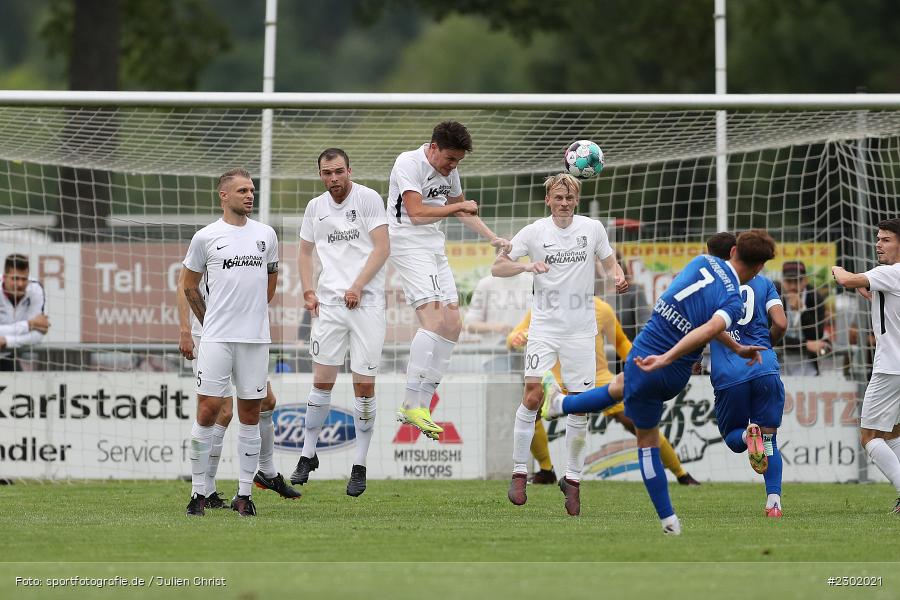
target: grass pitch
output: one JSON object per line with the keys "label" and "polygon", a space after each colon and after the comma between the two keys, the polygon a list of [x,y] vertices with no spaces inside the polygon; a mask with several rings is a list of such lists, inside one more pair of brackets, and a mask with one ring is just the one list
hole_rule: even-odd
{"label": "grass pitch", "polygon": [[[889,514],[894,494],[889,485],[786,484],[784,519],[773,520],[763,517],[764,490],[760,484],[705,484],[699,488],[669,487],[685,533],[677,538],[664,537],[642,483],[587,482],[582,485],[582,517],[572,519],[565,514],[562,495],[555,486],[528,486],[529,503],[517,508],[506,501],[506,481],[372,481],[361,498],[346,497],[343,481],[312,481],[303,488],[304,498],[288,502],[267,491],[254,490],[259,517],[243,520],[230,510],[208,511],[204,519],[184,516],[191,487],[183,482],[96,482],[65,484],[21,484],[0,489],[0,530],[7,548],[0,566],[0,597],[162,597],[271,598],[287,594],[309,598],[403,598],[550,597],[564,592],[566,598],[655,597],[680,598],[720,592],[729,596],[746,589],[772,590],[783,598],[819,598],[840,593],[841,597],[897,598],[900,594],[900,515]],[[102,589],[72,579],[51,589],[51,578],[124,578],[130,585],[106,583]],[[881,577],[880,585],[856,586],[828,585],[828,577]],[[222,494],[232,495],[235,482],[219,483]],[[194,577],[225,578],[225,585],[198,580]],[[34,577],[42,585],[27,585],[16,577]]]}

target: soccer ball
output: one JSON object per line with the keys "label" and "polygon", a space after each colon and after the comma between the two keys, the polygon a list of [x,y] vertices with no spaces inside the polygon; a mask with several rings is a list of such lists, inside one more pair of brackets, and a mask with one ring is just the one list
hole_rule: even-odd
{"label": "soccer ball", "polygon": [[566,150],[564,160],[564,171],[575,177],[582,179],[589,179],[598,175],[601,171],[604,165],[603,152],[597,144],[589,140],[580,140],[571,144]]}

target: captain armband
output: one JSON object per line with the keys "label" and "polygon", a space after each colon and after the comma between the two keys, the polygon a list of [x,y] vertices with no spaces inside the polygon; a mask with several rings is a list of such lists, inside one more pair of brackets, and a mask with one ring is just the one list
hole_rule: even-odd
{"label": "captain armband", "polygon": [[270,274],[279,272],[278,271],[278,264],[279,264],[276,260],[276,262],[267,263],[267,272]]}

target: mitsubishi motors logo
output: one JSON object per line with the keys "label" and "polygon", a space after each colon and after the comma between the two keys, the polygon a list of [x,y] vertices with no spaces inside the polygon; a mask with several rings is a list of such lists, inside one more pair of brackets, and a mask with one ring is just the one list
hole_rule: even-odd
{"label": "mitsubishi motors logo", "polygon": [[[422,433],[419,429],[412,425],[408,424],[402,424],[396,434],[393,440],[393,444],[413,444],[417,442]],[[439,438],[438,442],[442,444],[461,444],[462,440],[455,426],[452,422],[435,421],[436,424],[444,429]],[[440,400],[439,396],[436,392],[431,399],[429,410],[434,414],[435,409]]]}

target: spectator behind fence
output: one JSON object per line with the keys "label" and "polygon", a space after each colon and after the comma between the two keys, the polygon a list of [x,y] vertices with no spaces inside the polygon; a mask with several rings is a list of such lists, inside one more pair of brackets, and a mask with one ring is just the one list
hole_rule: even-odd
{"label": "spectator behind fence", "polygon": [[[464,326],[466,331],[477,335],[480,343],[498,350],[505,346],[507,334],[518,324],[523,314],[531,308],[533,284],[533,274],[525,272],[512,277],[501,278],[488,275],[479,280],[473,293],[470,304],[464,319]],[[513,365],[506,355],[496,357],[484,365],[485,370],[491,372],[509,372]]]}
{"label": "spectator behind fence", "polygon": [[783,360],[782,364],[785,375],[819,375],[818,358],[830,353],[832,349],[831,343],[825,333],[825,328],[828,322],[825,298],[808,283],[806,267],[802,261],[787,261],[783,265],[781,282],[774,282],[784,305],[788,323],[788,329],[782,341]]}
{"label": "spectator behind fence", "polygon": [[630,288],[625,292],[606,300],[615,307],[617,316],[625,335],[631,340],[635,339],[640,330],[650,317],[650,307],[647,301],[646,292],[642,284],[633,281],[633,276],[629,262],[622,259],[621,255],[617,253],[617,260],[622,267]]}
{"label": "spectator behind fence", "polygon": [[6,257],[2,284],[3,292],[0,302],[0,371],[17,371],[17,350],[41,342],[49,327],[49,321],[45,313],[45,297],[43,288],[39,282],[29,278],[29,265],[28,258],[21,254],[12,254]]}

